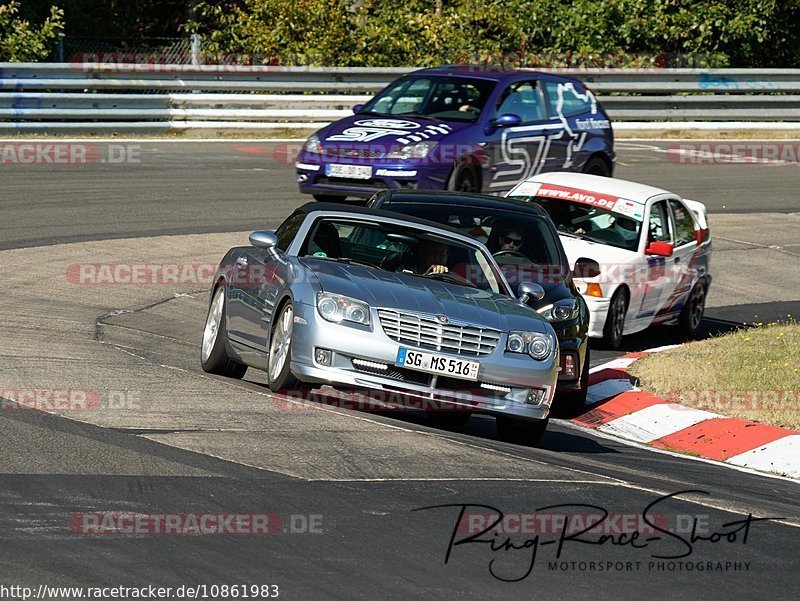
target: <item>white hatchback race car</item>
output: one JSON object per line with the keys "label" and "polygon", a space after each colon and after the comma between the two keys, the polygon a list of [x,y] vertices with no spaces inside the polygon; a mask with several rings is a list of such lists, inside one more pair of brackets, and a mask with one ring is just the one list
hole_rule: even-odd
{"label": "white hatchback race car", "polygon": [[555,224],[572,267],[580,258],[598,261],[579,261],[575,282],[590,310],[590,337],[601,338],[607,348],[618,349],[622,337],[658,323],[680,325],[688,336],[694,337],[700,328],[711,278],[709,271],[711,239],[705,206],[662,189],[627,181],[585,174],[547,173],[527,179],[519,184],[505,196],[537,203],[549,214]]}

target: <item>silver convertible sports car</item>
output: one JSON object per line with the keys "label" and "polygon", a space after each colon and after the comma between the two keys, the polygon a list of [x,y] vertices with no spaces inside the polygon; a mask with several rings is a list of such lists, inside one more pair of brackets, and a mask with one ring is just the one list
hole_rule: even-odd
{"label": "silver convertible sports car", "polygon": [[388,402],[396,405],[398,397],[430,401],[428,416],[450,426],[465,422],[473,412],[494,415],[502,439],[525,444],[536,444],[546,427],[558,374],[559,348],[553,327],[523,302],[544,294],[539,284],[520,283],[516,298],[490,252],[480,243],[448,226],[380,210],[312,202],[296,210],[275,232],[257,231],[249,235],[251,245],[229,249],[215,275],[201,349],[201,365],[206,372],[241,378],[248,366],[266,371],[272,391],[297,389],[326,384],[342,389],[391,393]]}

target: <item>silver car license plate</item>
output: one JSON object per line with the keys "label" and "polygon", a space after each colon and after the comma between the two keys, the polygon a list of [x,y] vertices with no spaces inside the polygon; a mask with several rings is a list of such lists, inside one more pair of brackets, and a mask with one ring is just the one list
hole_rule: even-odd
{"label": "silver car license plate", "polygon": [[477,380],[480,363],[475,361],[468,361],[440,355],[412,350],[402,347],[399,350],[396,365],[410,369],[470,380]]}
{"label": "silver car license plate", "polygon": [[333,177],[337,177],[355,179],[370,179],[372,176],[372,167],[370,166],[339,164],[326,164],[326,175]]}

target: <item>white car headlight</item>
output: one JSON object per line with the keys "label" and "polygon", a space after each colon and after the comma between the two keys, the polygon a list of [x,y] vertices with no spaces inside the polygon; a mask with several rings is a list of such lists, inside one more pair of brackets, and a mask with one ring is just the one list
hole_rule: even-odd
{"label": "white car headlight", "polygon": [[317,309],[321,317],[328,321],[335,323],[340,323],[343,321],[347,321],[363,325],[370,325],[370,308],[368,304],[352,298],[341,295],[323,292],[317,294]]}
{"label": "white car headlight", "polygon": [[322,146],[319,138],[316,134],[312,134],[307,140],[304,146],[304,150],[309,153],[320,154],[323,152]]}
{"label": "white car headlight", "polygon": [[578,302],[574,299],[564,299],[555,302],[544,307],[537,309],[537,312],[551,322],[558,322],[570,320],[575,318],[579,315]]}
{"label": "white car headlight", "polygon": [[402,159],[422,159],[426,158],[432,149],[436,146],[436,142],[426,141],[400,147],[393,150],[386,154],[387,158]]}
{"label": "white car headlight", "polygon": [[551,354],[554,344],[552,337],[550,335],[536,332],[514,331],[510,331],[507,339],[506,350],[509,352],[527,354],[537,360],[544,360]]}

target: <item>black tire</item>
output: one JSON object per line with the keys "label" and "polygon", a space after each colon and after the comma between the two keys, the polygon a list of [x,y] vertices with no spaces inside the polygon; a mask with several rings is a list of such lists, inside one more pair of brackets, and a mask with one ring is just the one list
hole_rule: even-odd
{"label": "black tire", "polygon": [[448,189],[452,191],[471,193],[476,193],[480,192],[479,187],[478,177],[475,170],[468,166],[456,166],[449,185]]}
{"label": "black tire", "polygon": [[497,430],[501,440],[511,443],[529,446],[534,446],[539,443],[547,427],[549,419],[539,420],[530,420],[522,418],[516,418],[505,416],[496,416],[496,422]]}
{"label": "black tire", "polygon": [[[242,378],[247,370],[247,366],[240,363],[230,358],[227,352],[227,326],[225,314],[225,302],[224,285],[219,285],[215,292],[208,312],[202,340],[200,357],[201,367],[205,372],[238,379]],[[210,347],[210,353],[207,349],[207,343]]]}
{"label": "black tire", "polygon": [[[274,392],[292,389],[305,388],[297,378],[291,373],[291,348],[293,324],[293,305],[291,300],[287,300],[279,308],[270,332],[267,376],[269,388]],[[272,363],[281,360],[280,367]],[[284,332],[288,327],[288,333]]]}
{"label": "black tire", "polygon": [[615,291],[610,303],[601,341],[603,347],[610,350],[616,350],[620,347],[623,335],[625,316],[627,312],[628,304],[628,296],[626,291],[621,288]]}
{"label": "black tire", "polygon": [[553,411],[554,415],[560,417],[572,417],[581,413],[585,406],[588,393],[588,385],[590,362],[590,349],[587,347],[580,377],[580,389],[560,392],[556,392],[556,400],[554,404]]}
{"label": "black tire", "polygon": [[704,283],[698,281],[692,289],[687,299],[686,304],[680,315],[679,326],[684,335],[691,339],[696,339],[703,319],[707,290]]}
{"label": "black tire", "polygon": [[426,415],[430,421],[439,427],[447,428],[464,426],[470,418],[472,414],[468,411],[463,411],[427,410]]}
{"label": "black tire", "polygon": [[593,157],[589,159],[584,167],[584,173],[606,177],[610,177],[611,173],[608,165],[605,160],[598,157]]}
{"label": "black tire", "polygon": [[334,203],[342,203],[346,201],[346,197],[337,195],[317,194],[312,194],[313,198],[319,202]]}

